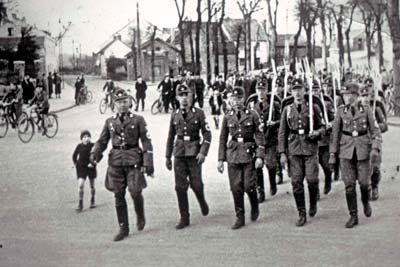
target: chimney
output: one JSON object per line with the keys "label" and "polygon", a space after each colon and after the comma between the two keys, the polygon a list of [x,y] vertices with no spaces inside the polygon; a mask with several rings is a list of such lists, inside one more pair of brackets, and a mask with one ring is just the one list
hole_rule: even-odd
{"label": "chimney", "polygon": [[117,34],[113,36],[114,40],[118,40],[121,41],[121,35],[119,34]]}

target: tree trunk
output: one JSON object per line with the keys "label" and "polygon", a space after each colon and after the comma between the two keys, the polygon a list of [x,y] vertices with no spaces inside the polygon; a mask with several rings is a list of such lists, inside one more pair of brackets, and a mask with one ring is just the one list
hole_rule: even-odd
{"label": "tree trunk", "polygon": [[201,20],[201,1],[203,0],[197,0],[197,18],[196,27],[195,46],[195,52],[196,50],[195,57],[195,69],[196,75],[200,75],[201,71],[200,52],[200,38]]}
{"label": "tree trunk", "polygon": [[178,27],[180,34],[180,50],[181,64],[184,69],[186,68],[185,48],[184,37],[185,39],[185,34],[183,25],[183,21],[179,23]]}
{"label": "tree trunk", "polygon": [[214,70],[215,78],[218,77],[219,73],[219,46],[218,41],[219,43],[218,32],[218,23],[215,23],[214,26],[214,51],[215,63]]}
{"label": "tree trunk", "polygon": [[351,53],[350,36],[350,29],[347,29],[345,33],[346,39],[347,56],[348,60],[349,67],[352,68],[352,62]]}
{"label": "tree trunk", "polygon": [[242,25],[239,25],[238,27],[238,31],[236,41],[235,53],[236,65],[236,71],[239,71],[239,58],[240,44],[240,40],[243,30]]}
{"label": "tree trunk", "polygon": [[245,19],[243,28],[244,44],[244,70],[246,73],[248,69],[247,66],[247,60],[248,54],[247,45],[248,47],[247,37],[248,33],[246,29],[247,29],[247,19],[246,21]]}
{"label": "tree trunk", "polygon": [[192,25],[192,21],[190,21],[189,24],[188,34],[189,34],[190,49],[191,53],[191,70],[192,74],[195,74],[195,69],[196,71],[195,64],[195,58],[194,45],[193,40]]}
{"label": "tree trunk", "polygon": [[138,75],[137,68],[137,58],[136,41],[136,31],[137,30],[133,29],[133,33],[132,48],[132,58],[133,72],[133,76],[134,80],[136,80]]}
{"label": "tree trunk", "polygon": [[328,67],[327,58],[327,35],[325,23],[325,17],[323,14],[320,18],[321,25],[322,37],[322,56],[323,60],[324,68],[327,68]]}
{"label": "tree trunk", "polygon": [[394,70],[393,77],[394,89],[395,111],[395,116],[400,116],[400,42],[397,40],[400,40],[400,27],[399,4],[399,0],[388,0],[387,3],[388,4],[387,15],[388,19],[392,38],[394,59],[393,60],[393,72]]}
{"label": "tree trunk", "polygon": [[219,27],[221,38],[222,47],[223,57],[224,75],[224,79],[226,79],[228,71],[228,53],[226,39],[223,29],[223,22],[225,15],[225,0],[222,0],[221,4],[222,6],[221,10],[221,14],[219,22]]}
{"label": "tree trunk", "polygon": [[376,27],[378,42],[378,54],[379,66],[379,70],[380,72],[384,64],[383,51],[383,45],[382,30],[381,18],[378,16],[376,16]]}
{"label": "tree trunk", "polygon": [[248,55],[247,59],[248,61],[248,71],[252,70],[251,59],[251,17],[249,14],[248,18],[247,29],[248,44],[247,46],[248,52],[247,56]]}
{"label": "tree trunk", "polygon": [[343,68],[344,62],[344,42],[343,33],[343,29],[342,20],[341,22],[337,24],[338,37],[339,53],[339,63]]}
{"label": "tree trunk", "polygon": [[312,52],[312,27],[309,26],[308,28],[305,28],[306,33],[306,37],[307,55],[308,60],[310,63],[311,64],[313,59]]}
{"label": "tree trunk", "polygon": [[151,37],[151,73],[152,81],[154,84],[155,80],[155,48],[154,44],[155,38],[157,28],[158,27],[154,26],[153,31]]}
{"label": "tree trunk", "polygon": [[302,28],[302,22],[303,24],[302,18],[300,18],[298,30],[295,35],[294,38],[294,42],[292,54],[291,70],[294,74],[295,73],[296,67],[295,65],[296,61],[297,53],[298,43],[298,39],[299,39]]}
{"label": "tree trunk", "polygon": [[367,54],[368,66],[371,67],[371,63],[372,51],[371,47],[372,39],[369,33],[368,35],[367,33],[366,38],[366,42]]}
{"label": "tree trunk", "polygon": [[207,0],[207,5],[208,19],[206,25],[206,56],[207,60],[206,64],[207,70],[207,84],[210,84],[211,82],[211,64],[210,45],[210,31],[211,15],[212,12],[211,7],[211,0]]}

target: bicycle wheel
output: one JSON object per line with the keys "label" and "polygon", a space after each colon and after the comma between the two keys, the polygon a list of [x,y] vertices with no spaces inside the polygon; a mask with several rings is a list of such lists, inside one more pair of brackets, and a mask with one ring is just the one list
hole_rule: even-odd
{"label": "bicycle wheel", "polygon": [[115,105],[113,100],[110,104],[111,111],[114,112],[115,110]]}
{"label": "bicycle wheel", "polygon": [[81,105],[85,104],[85,96],[84,95],[80,93],[78,96],[78,97],[77,101],[79,105]]}
{"label": "bicycle wheel", "polygon": [[58,120],[56,115],[54,114],[48,114],[45,123],[45,127],[47,131],[46,130],[45,134],[48,138],[52,138],[57,134],[58,130]]}
{"label": "bicycle wheel", "polygon": [[87,93],[86,97],[87,103],[92,103],[93,99],[93,95],[91,91],[87,91]]}
{"label": "bicycle wheel", "polygon": [[157,100],[152,104],[151,108],[151,112],[154,116],[155,115],[161,112],[160,107],[161,109],[161,102],[158,100]]}
{"label": "bicycle wheel", "polygon": [[20,140],[24,143],[28,143],[32,138],[34,134],[34,125],[32,119],[29,118],[26,114],[22,114],[18,122],[18,136]]}
{"label": "bicycle wheel", "polygon": [[9,123],[7,117],[3,115],[1,115],[0,118],[0,138],[1,138],[5,137],[8,131],[9,125]]}
{"label": "bicycle wheel", "polygon": [[107,105],[108,105],[105,99],[103,99],[105,98],[101,99],[99,109],[101,114],[104,114],[105,113],[107,109]]}

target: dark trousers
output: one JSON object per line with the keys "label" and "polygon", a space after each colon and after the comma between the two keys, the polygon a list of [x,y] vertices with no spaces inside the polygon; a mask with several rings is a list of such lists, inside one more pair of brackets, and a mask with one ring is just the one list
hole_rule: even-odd
{"label": "dark trousers", "polygon": [[329,146],[320,146],[319,149],[319,163],[321,166],[324,172],[325,178],[325,183],[330,181],[331,180],[332,172],[329,166]]}
{"label": "dark trousers", "polygon": [[163,93],[162,99],[164,106],[165,112],[168,112],[170,103],[170,95],[164,95]]}
{"label": "dark trousers", "polygon": [[204,99],[203,90],[197,90],[196,88],[196,95],[197,101],[199,105],[200,108],[203,108],[204,104]]}
{"label": "dark trousers", "polygon": [[139,105],[140,101],[142,105],[142,111],[144,111],[145,103],[145,98],[137,95],[136,98],[137,102],[135,110],[138,111]]}

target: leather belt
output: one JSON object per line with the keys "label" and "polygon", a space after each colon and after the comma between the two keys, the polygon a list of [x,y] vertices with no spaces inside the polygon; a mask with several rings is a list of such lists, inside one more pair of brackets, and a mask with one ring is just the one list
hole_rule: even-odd
{"label": "leather belt", "polygon": [[252,138],[248,138],[236,137],[232,137],[232,140],[240,143],[246,143],[253,142],[253,143],[256,141]]}
{"label": "leather belt", "polygon": [[200,139],[200,137],[198,136],[194,136],[196,137],[190,136],[185,135],[183,136],[177,136],[178,141],[179,140],[190,141],[199,141]]}
{"label": "leather belt", "polygon": [[352,132],[342,131],[342,134],[349,136],[355,137],[362,136],[366,135],[368,132],[364,131],[366,132],[362,132],[354,131]]}
{"label": "leather belt", "polygon": [[306,134],[306,130],[304,129],[300,129],[298,130],[290,130],[291,135],[292,134],[301,135],[305,135]]}
{"label": "leather belt", "polygon": [[122,145],[120,146],[113,146],[113,149],[120,150],[126,150],[138,148],[138,145]]}

